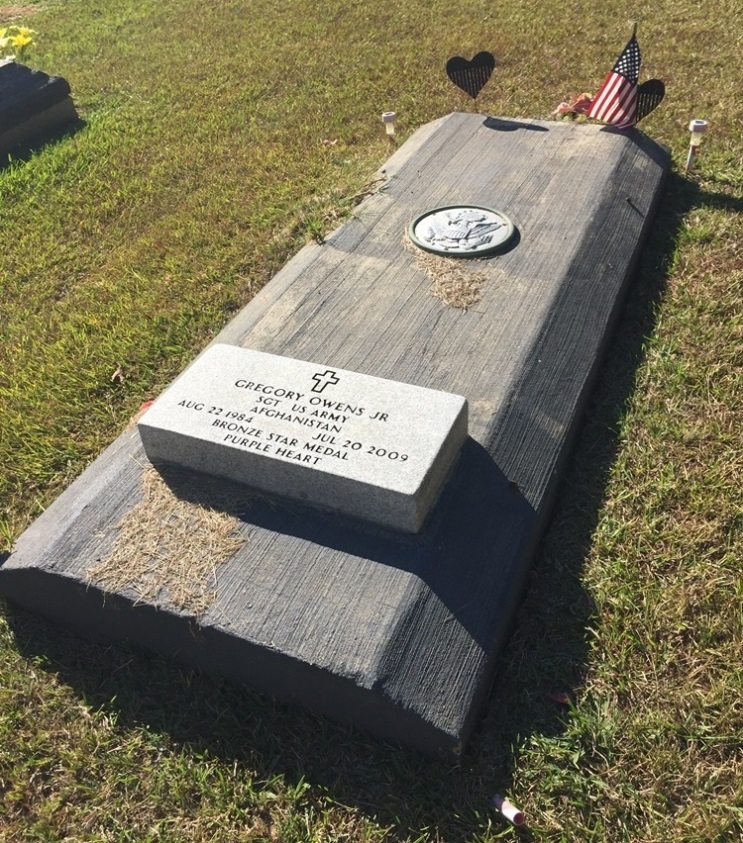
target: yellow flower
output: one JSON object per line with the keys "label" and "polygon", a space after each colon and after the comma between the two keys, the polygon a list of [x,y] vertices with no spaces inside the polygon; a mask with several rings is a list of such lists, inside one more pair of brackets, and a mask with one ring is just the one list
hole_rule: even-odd
{"label": "yellow flower", "polygon": [[22,35],[18,35],[12,36],[10,40],[14,48],[22,49],[33,41],[31,37]]}
{"label": "yellow flower", "polygon": [[[17,57],[23,57],[28,46],[34,44],[34,39],[35,31],[27,27],[13,25],[0,28],[0,54],[7,54],[12,50],[17,51]],[[9,55],[11,59],[15,56]]]}

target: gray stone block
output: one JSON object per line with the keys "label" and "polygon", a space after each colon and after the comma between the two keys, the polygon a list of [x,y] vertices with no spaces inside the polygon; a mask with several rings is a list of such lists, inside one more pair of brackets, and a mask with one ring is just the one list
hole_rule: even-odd
{"label": "gray stone block", "polygon": [[256,490],[406,532],[417,533],[436,500],[467,435],[467,402],[463,397],[326,366],[226,345],[212,345],[142,416],[138,426],[146,453],[153,463],[172,463],[246,484]]}

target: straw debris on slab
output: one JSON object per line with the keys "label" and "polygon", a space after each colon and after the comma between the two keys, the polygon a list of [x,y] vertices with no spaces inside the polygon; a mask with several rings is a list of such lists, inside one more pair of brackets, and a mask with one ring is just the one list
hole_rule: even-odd
{"label": "straw debris on slab", "polygon": [[473,272],[462,258],[451,258],[427,252],[415,246],[406,233],[403,245],[415,256],[417,265],[428,277],[432,283],[430,289],[431,294],[447,306],[466,310],[481,300],[480,290],[487,278],[483,272]]}
{"label": "straw debris on slab", "polygon": [[127,589],[134,591],[138,600],[172,606],[197,617],[204,614],[216,597],[218,568],[244,546],[250,536],[240,531],[241,521],[235,515],[253,500],[251,494],[208,477],[174,472],[162,473],[151,467],[144,472],[142,482],[142,499],[116,526],[117,533],[108,555],[88,570],[86,580],[115,593]]}

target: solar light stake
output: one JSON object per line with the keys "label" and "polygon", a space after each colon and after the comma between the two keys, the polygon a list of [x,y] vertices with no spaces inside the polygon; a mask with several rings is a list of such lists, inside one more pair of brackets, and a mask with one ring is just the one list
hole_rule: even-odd
{"label": "solar light stake", "polygon": [[686,173],[693,165],[694,160],[702,141],[702,136],[706,131],[708,127],[708,122],[701,119],[693,119],[689,125],[689,130],[691,134],[690,144],[685,169]]}
{"label": "solar light stake", "polygon": [[492,798],[492,802],[496,808],[504,817],[517,826],[523,825],[525,821],[524,813],[506,798],[496,793]]}
{"label": "solar light stake", "polygon": [[384,121],[386,133],[390,141],[394,141],[395,131],[395,122],[397,118],[396,112],[390,111],[382,113],[382,121]]}

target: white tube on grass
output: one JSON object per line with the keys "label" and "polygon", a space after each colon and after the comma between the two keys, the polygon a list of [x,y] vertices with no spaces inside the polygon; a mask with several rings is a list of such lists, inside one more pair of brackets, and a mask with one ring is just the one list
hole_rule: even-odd
{"label": "white tube on grass", "polygon": [[523,812],[506,798],[496,793],[492,798],[493,803],[498,811],[507,819],[515,825],[520,826],[524,824],[525,820],[525,816]]}

